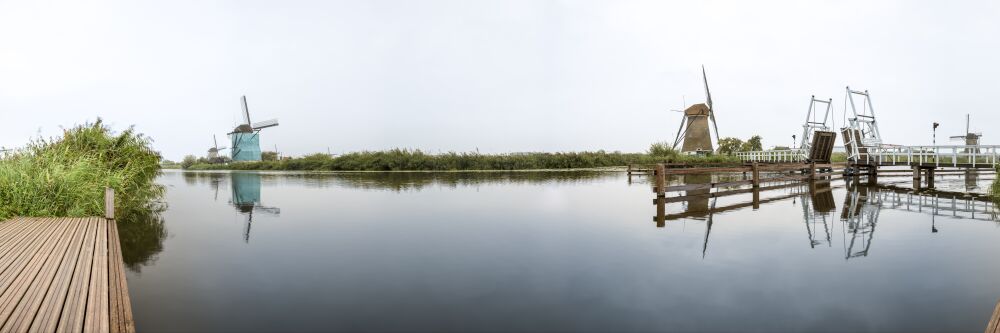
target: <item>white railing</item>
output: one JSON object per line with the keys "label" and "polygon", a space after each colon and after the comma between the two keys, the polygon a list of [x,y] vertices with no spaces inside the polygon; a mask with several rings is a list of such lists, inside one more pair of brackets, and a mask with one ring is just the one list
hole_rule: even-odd
{"label": "white railing", "polygon": [[857,162],[885,165],[919,165],[950,166],[954,167],[963,166],[979,167],[984,166],[996,166],[1000,160],[1000,146],[988,146],[948,145],[946,146],[896,146],[868,147],[868,154],[862,154]]}
{"label": "white railing", "polygon": [[736,152],[735,155],[743,161],[746,162],[764,162],[768,163],[789,162],[804,162],[807,157],[805,149],[792,149],[790,150],[776,150],[762,151]]}
{"label": "white railing", "polygon": [[[891,146],[867,147],[867,153],[861,153],[857,162],[881,165],[922,165],[947,166],[996,167],[1000,162],[1000,145],[983,146],[955,145],[946,145],[942,146]],[[742,152],[734,153],[743,162],[804,162],[807,157],[807,152],[801,149],[781,150]]]}

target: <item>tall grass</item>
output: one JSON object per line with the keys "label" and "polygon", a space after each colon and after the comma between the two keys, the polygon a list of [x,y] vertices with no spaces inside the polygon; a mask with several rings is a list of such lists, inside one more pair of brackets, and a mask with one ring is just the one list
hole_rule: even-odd
{"label": "tall grass", "polygon": [[278,161],[238,162],[226,164],[196,164],[189,167],[190,170],[291,170],[314,171],[446,171],[469,170],[529,170],[597,168],[623,166],[630,164],[643,164],[681,162],[696,164],[739,163],[738,159],[728,156],[717,155],[711,156],[696,156],[682,155],[666,147],[654,145],[648,153],[631,153],[596,151],[590,152],[532,153],[502,154],[456,153],[428,154],[418,150],[395,149],[384,151],[350,153],[335,157],[324,154],[314,154],[303,157]]}
{"label": "tall grass", "polygon": [[66,129],[61,137],[33,140],[26,146],[0,162],[0,220],[16,216],[95,216],[103,214],[104,186],[113,187],[116,192],[116,207],[126,215],[130,209],[147,210],[151,201],[162,196],[164,188],[153,181],[160,173],[160,155],[151,149],[151,140],[131,128],[116,134],[99,119],[95,122]]}

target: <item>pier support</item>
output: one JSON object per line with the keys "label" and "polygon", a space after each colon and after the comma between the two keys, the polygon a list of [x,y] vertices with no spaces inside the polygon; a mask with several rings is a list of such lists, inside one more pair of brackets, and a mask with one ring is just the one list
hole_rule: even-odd
{"label": "pier support", "polygon": [[934,182],[935,174],[935,169],[933,168],[928,168],[926,172],[927,172],[927,188],[931,189],[935,188]]}
{"label": "pier support", "polygon": [[913,188],[915,191],[919,191],[921,187],[921,171],[919,166],[912,166],[913,174]]}
{"label": "pier support", "polygon": [[760,182],[759,167],[757,162],[753,162],[751,166],[752,180],[752,184],[753,188],[759,188],[760,186]]}

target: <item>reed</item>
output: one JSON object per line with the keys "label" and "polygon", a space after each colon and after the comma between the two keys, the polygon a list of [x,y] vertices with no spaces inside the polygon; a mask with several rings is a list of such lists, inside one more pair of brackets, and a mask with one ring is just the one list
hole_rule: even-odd
{"label": "reed", "polygon": [[162,196],[164,189],[153,181],[160,173],[160,155],[151,149],[151,139],[130,128],[116,134],[99,119],[93,123],[88,123],[64,130],[63,135],[56,138],[32,140],[25,147],[0,161],[0,220],[16,216],[100,216],[103,212],[103,187],[115,188],[118,210],[127,216],[132,209],[147,210],[152,201]]}

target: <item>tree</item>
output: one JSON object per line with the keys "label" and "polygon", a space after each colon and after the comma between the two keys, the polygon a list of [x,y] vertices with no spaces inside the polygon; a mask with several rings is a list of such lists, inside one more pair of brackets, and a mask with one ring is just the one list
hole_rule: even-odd
{"label": "tree", "polygon": [[671,158],[675,158],[678,154],[678,152],[665,142],[659,142],[651,144],[651,145],[647,153],[652,156],[658,157]]}
{"label": "tree", "polygon": [[723,154],[731,154],[740,150],[741,146],[745,143],[743,141],[737,138],[727,137],[719,140],[718,145],[718,153]]}
{"label": "tree", "polygon": [[262,161],[276,161],[278,158],[278,153],[276,152],[270,151],[266,151],[261,153],[261,157]]}
{"label": "tree", "polygon": [[761,143],[762,138],[758,135],[754,135],[740,146],[740,151],[763,151],[762,141]]}
{"label": "tree", "polygon": [[186,156],[185,156],[181,163],[181,168],[183,169],[187,169],[196,163],[197,163],[198,159],[194,156],[192,155],[188,155]]}

